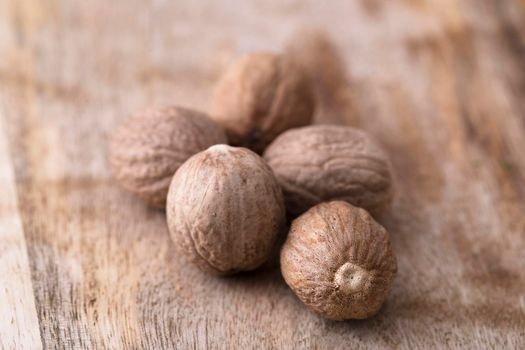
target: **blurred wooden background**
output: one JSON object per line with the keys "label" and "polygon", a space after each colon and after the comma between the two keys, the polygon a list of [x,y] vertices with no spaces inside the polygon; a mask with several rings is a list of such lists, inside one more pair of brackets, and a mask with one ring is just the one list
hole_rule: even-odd
{"label": "blurred wooden background", "polygon": [[[138,1],[0,0],[0,349],[67,348],[180,348],[295,348],[525,348],[525,0],[491,0],[219,1]],[[378,316],[366,321],[328,322],[307,311],[284,284],[275,261],[254,273],[224,279],[212,278],[185,264],[168,238],[163,212],[152,210],[115,186],[109,174],[106,157],[107,134],[129,113],[148,105],[173,103],[207,110],[213,84],[228,63],[241,53],[257,50],[283,50],[296,31],[304,29],[300,48],[317,54],[306,57],[318,84],[321,100],[320,121],[343,122],[364,128],[380,139],[392,157],[398,186],[393,208],[380,219],[391,233],[399,264],[399,273],[387,303]],[[311,28],[325,31],[336,45],[316,41],[308,48]]]}

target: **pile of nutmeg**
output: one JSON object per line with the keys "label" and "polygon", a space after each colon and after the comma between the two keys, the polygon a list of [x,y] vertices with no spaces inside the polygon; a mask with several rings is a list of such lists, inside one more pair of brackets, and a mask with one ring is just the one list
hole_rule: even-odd
{"label": "pile of nutmeg", "polygon": [[396,260],[386,230],[372,218],[390,203],[392,196],[392,182],[389,161],[380,146],[365,132],[346,126],[324,125],[310,125],[315,109],[315,97],[308,74],[288,56],[265,53],[245,55],[228,69],[217,85],[210,115],[180,107],[169,107],[146,111],[125,121],[111,138],[110,159],[114,175],[122,187],[139,196],[152,206],[166,208],[167,220],[172,240],[192,263],[206,272],[222,275],[255,269],[265,262],[277,247],[278,237],[287,230],[287,218],[293,219],[280,255],[281,270],[287,284],[309,308],[329,319],[367,318],[378,312],[386,297],[397,270]]}

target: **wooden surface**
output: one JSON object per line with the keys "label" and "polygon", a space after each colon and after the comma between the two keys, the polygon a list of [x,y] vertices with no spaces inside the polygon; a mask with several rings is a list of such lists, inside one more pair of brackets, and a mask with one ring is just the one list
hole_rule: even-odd
{"label": "wooden surface", "polygon": [[[0,180],[0,348],[181,348],[353,348],[525,348],[525,2],[520,0],[484,0],[236,1],[138,1],[0,0]],[[108,172],[106,149],[107,134],[129,113],[152,104],[174,103],[206,110],[214,81],[236,55],[255,50],[284,50],[291,35],[299,29],[322,29],[333,39],[335,47],[319,36],[311,45],[306,40],[292,45],[316,78],[321,105],[319,118],[324,121],[344,122],[364,128],[382,141],[392,158],[398,186],[394,206],[380,221],[390,230],[400,269],[391,294],[380,314],[368,321],[328,322],[308,312],[284,284],[275,260],[256,272],[230,278],[212,278],[185,264],[168,238],[164,213],[150,209],[115,186]]]}

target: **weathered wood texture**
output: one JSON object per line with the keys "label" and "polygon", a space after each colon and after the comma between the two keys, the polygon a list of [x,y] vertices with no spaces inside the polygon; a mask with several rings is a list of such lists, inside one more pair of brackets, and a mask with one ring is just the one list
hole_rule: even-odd
{"label": "weathered wood texture", "polygon": [[[191,1],[82,1],[0,0],[0,87],[7,148],[0,148],[2,188],[0,246],[0,306],[0,345],[6,348],[35,348],[39,337],[44,348],[407,348],[525,348],[525,50],[525,1],[513,0],[412,0],[207,2]],[[284,284],[275,261],[254,273],[228,278],[212,278],[185,264],[169,240],[163,212],[146,208],[141,202],[117,188],[110,178],[106,157],[107,135],[128,113],[151,104],[175,103],[207,110],[213,84],[227,63],[241,53],[256,50],[283,50],[290,35],[299,28],[321,28],[332,37],[339,51],[321,38],[292,45],[292,52],[307,52],[302,57],[316,79],[321,99],[320,119],[348,123],[366,129],[380,139],[392,157],[398,186],[394,206],[380,221],[390,230],[400,269],[386,307],[375,318],[359,322],[328,322],[308,312]]]}
{"label": "weathered wood texture", "polygon": [[[0,349],[28,348],[35,349],[41,348],[37,315],[34,299],[25,241],[21,222],[17,210],[16,194],[15,190],[12,165],[9,158],[6,142],[3,138],[0,142],[0,178],[2,193],[0,200],[0,308]],[[5,135],[2,121],[0,118],[0,132]]]}

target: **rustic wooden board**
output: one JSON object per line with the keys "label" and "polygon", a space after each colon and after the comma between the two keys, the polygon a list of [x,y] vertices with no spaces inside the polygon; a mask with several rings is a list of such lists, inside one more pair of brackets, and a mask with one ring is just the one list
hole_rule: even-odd
{"label": "rustic wooden board", "polygon": [[[525,2],[517,0],[466,0],[256,1],[252,2],[138,1],[0,0],[0,89],[3,143],[0,148],[2,199],[0,203],[0,348],[179,348],[525,348],[525,52]],[[109,174],[106,157],[107,135],[128,113],[151,104],[175,103],[207,110],[213,83],[227,64],[240,53],[256,50],[284,50],[290,37],[299,28],[321,28],[336,42],[336,47],[307,31],[297,37],[292,49],[308,64],[317,82],[322,103],[319,115],[320,121],[343,122],[362,127],[380,139],[392,157],[398,187],[393,207],[380,221],[390,230],[399,261],[399,274],[387,303],[378,316],[366,321],[328,322],[308,312],[285,286],[274,260],[257,272],[229,278],[210,278],[184,263],[169,240],[163,212],[150,209],[115,186]]]}

